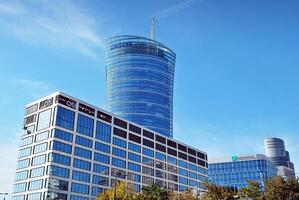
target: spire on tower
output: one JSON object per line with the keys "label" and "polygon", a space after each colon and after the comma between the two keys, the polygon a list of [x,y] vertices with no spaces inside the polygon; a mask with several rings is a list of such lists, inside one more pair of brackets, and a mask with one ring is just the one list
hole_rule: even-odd
{"label": "spire on tower", "polygon": [[150,34],[150,39],[155,40],[155,27],[156,29],[155,24],[155,18],[153,18],[151,23]]}

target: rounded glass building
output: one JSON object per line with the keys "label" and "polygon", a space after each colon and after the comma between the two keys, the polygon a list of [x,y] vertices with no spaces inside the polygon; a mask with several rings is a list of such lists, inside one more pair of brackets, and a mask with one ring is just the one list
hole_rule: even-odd
{"label": "rounded glass building", "polygon": [[174,71],[176,55],[173,51],[164,45],[154,40],[137,36],[117,36],[108,39],[106,43],[106,103],[107,109],[111,112],[169,137],[172,137],[173,121],[173,93]]}

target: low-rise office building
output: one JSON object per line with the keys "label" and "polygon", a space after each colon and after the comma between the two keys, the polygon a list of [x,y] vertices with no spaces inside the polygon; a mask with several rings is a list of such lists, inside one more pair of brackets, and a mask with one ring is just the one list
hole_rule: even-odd
{"label": "low-rise office building", "polygon": [[248,180],[256,181],[260,183],[263,188],[264,184],[264,181],[271,177],[277,176],[277,169],[274,163],[270,159],[265,156],[261,154],[258,154],[250,156],[243,156],[239,157],[235,156],[222,158],[213,159],[209,159],[209,171],[208,169],[209,182],[222,186],[226,187],[230,187],[236,189],[240,189],[246,187],[248,184]]}
{"label": "low-rise office building", "polygon": [[30,104],[26,107],[24,121],[24,133],[21,137],[21,142],[17,160],[17,166],[12,198],[14,200],[38,200],[42,199],[77,200],[91,200],[104,190],[113,186],[115,178],[126,181],[131,184],[134,190],[139,192],[143,186],[154,182],[163,187],[179,192],[189,189],[195,194],[199,194],[203,189],[203,183],[207,178],[207,153],[175,140],[123,119],[80,100],[60,92],[57,92]]}

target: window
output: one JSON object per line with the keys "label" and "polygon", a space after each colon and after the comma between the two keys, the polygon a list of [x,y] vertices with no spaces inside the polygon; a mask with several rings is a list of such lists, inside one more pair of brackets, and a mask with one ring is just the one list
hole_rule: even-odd
{"label": "window", "polygon": [[12,195],[11,200],[25,200],[25,195],[19,195],[15,196],[13,196]]}
{"label": "window", "polygon": [[75,151],[74,153],[75,155],[80,157],[85,158],[91,159],[92,157],[92,152],[89,150],[84,149],[79,147],[75,147]]}
{"label": "window", "polygon": [[31,178],[43,176],[44,174],[44,167],[38,167],[40,168],[35,168],[31,170],[30,176]]}
{"label": "window", "polygon": [[24,130],[24,135],[34,133],[35,129],[35,125],[34,124],[30,126],[26,126]]}
{"label": "window", "polygon": [[51,116],[52,109],[48,109],[48,110],[43,111],[39,113],[38,121],[37,126],[37,131],[47,128],[50,126]]}
{"label": "window", "polygon": [[201,167],[198,167],[198,171],[199,173],[207,175],[208,174],[206,169]]}
{"label": "window", "polygon": [[158,170],[156,170],[156,177],[163,178],[161,179],[166,179],[166,173],[162,171]]}
{"label": "window", "polygon": [[96,175],[93,175],[93,178],[92,183],[98,185],[109,186],[109,178],[104,177]]}
{"label": "window", "polygon": [[76,138],[76,144],[77,144],[91,148],[92,148],[93,144],[93,141],[91,140],[77,135]]}
{"label": "window", "polygon": [[96,172],[100,174],[109,175],[109,167],[98,164],[94,164],[93,167],[94,172]]}
{"label": "window", "polygon": [[32,193],[27,195],[27,200],[36,200],[41,199],[42,195],[42,193],[40,192],[36,193]]}
{"label": "window", "polygon": [[188,148],[188,153],[193,155],[196,156],[196,151],[190,148]]}
{"label": "window", "polygon": [[45,192],[44,195],[45,199],[49,200],[49,199],[53,200],[51,199],[55,200],[53,199],[58,200],[67,200],[67,194],[65,194],[54,192]]}
{"label": "window", "polygon": [[42,154],[44,155],[37,156],[32,158],[32,166],[38,165],[42,164],[46,162],[46,154]]}
{"label": "window", "polygon": [[26,146],[30,144],[32,144],[33,140],[33,136],[28,137],[24,138],[21,140],[20,147]]}
{"label": "window", "polygon": [[156,168],[162,169],[166,170],[166,164],[159,161],[156,161]]}
{"label": "window", "polygon": [[73,140],[73,134],[68,132],[57,129],[53,129],[52,132],[52,137],[61,139],[67,141],[72,142]]}
{"label": "window", "polygon": [[143,145],[147,146],[148,147],[154,148],[154,142],[151,141],[146,139],[143,139]]}
{"label": "window", "polygon": [[17,193],[24,192],[26,189],[26,183],[17,183],[19,184],[14,184],[13,187],[13,193]]}
{"label": "window", "polygon": [[113,130],[113,134],[115,135],[126,139],[127,138],[127,134],[126,131],[124,131],[120,129],[114,127]]}
{"label": "window", "polygon": [[36,121],[36,116],[38,115],[35,114],[30,116],[29,116],[25,118],[24,119],[24,125],[26,125],[32,123]]}
{"label": "window", "polygon": [[189,186],[196,187],[198,186],[196,181],[190,180],[189,181]]}
{"label": "window", "polygon": [[136,162],[141,162],[141,156],[133,153],[130,153],[129,151],[128,155],[128,159]]}
{"label": "window", "polygon": [[111,142],[111,126],[101,122],[97,121],[96,126],[96,138],[99,140],[109,143]]}
{"label": "window", "polygon": [[77,168],[87,170],[91,170],[91,163],[87,161],[82,160],[74,158],[73,165],[76,169]]}
{"label": "window", "polygon": [[149,177],[143,176],[142,177],[142,183],[149,185],[150,184],[154,183],[154,179]]}
{"label": "window", "polygon": [[90,182],[90,175],[87,173],[81,172],[74,170],[73,169],[73,173],[72,177],[75,181],[76,180],[87,182]]}
{"label": "window", "polygon": [[140,165],[129,162],[128,163],[128,169],[132,171],[139,172],[141,171],[141,166]]}
{"label": "window", "polygon": [[162,152],[166,152],[166,147],[160,144],[156,143],[156,149]]}
{"label": "window", "polygon": [[146,157],[143,157],[142,159],[142,163],[146,165],[151,166],[153,167],[154,165],[154,160]]}
{"label": "window", "polygon": [[173,173],[177,173],[178,170],[177,167],[170,165],[166,166],[168,167],[168,171]]}
{"label": "window", "polygon": [[120,119],[116,118],[114,118],[114,124],[125,129],[127,129],[127,122],[124,121]]}
{"label": "window", "polygon": [[71,158],[67,156],[62,155],[55,153],[49,153],[49,162],[52,162],[61,164],[65,165],[70,166]]}
{"label": "window", "polygon": [[186,168],[187,168],[187,162],[180,160],[178,162],[179,166]]}
{"label": "window", "polygon": [[47,169],[47,174],[50,175],[61,177],[65,178],[69,178],[69,169],[64,168],[55,166],[50,165],[52,166],[48,166]]}
{"label": "window", "polygon": [[28,115],[38,110],[38,104],[33,104],[35,105],[30,106],[25,109],[25,115]]}
{"label": "window", "polygon": [[99,142],[95,142],[95,149],[106,153],[110,153],[110,146]]}
{"label": "window", "polygon": [[19,158],[25,157],[31,155],[31,147],[30,147],[23,149],[19,150],[18,157]]}
{"label": "window", "polygon": [[16,169],[20,169],[25,168],[29,166],[29,163],[30,159],[23,159],[25,160],[21,160],[17,162],[17,166]]}
{"label": "window", "polygon": [[188,185],[188,179],[183,177],[179,177],[179,182],[183,184]]}
{"label": "window", "polygon": [[177,148],[177,143],[173,141],[169,140],[167,140],[167,145],[172,147]]}
{"label": "window", "polygon": [[173,156],[177,156],[177,151],[170,148],[167,148],[167,153],[173,155]]}
{"label": "window", "polygon": [[164,137],[157,135],[156,136],[156,141],[160,142],[164,144],[166,144],[166,139]]}
{"label": "window", "polygon": [[124,158],[126,158],[126,151],[124,150],[122,150],[118,148],[113,147],[112,150],[112,154],[119,157]]}
{"label": "window", "polygon": [[184,169],[179,168],[179,174],[184,176],[188,176],[188,171]]}
{"label": "window", "polygon": [[179,144],[178,145],[178,149],[182,151],[187,152],[187,147],[183,145]]}
{"label": "window", "polygon": [[57,190],[68,191],[68,181],[59,180],[57,179],[50,178],[46,179],[45,189],[46,188],[55,189]]}
{"label": "window", "polygon": [[35,154],[46,151],[47,149],[48,143],[41,143],[43,144],[35,145],[34,148],[33,153]]}
{"label": "window", "polygon": [[30,181],[29,183],[28,190],[30,191],[34,190],[41,189],[43,185],[43,181],[41,178],[40,180]]}
{"label": "window", "polygon": [[[94,187],[93,185],[92,190],[92,196],[96,196],[95,197],[97,196],[104,191],[105,191],[105,189],[97,187]],[[88,200],[88,199],[89,198],[85,199]],[[82,200],[84,199],[79,199]]]}
{"label": "window", "polygon": [[141,137],[137,136],[133,134],[129,133],[129,140],[132,141],[133,141],[140,144],[141,142]]}
{"label": "window", "polygon": [[189,169],[193,171],[197,172],[197,166],[191,163],[189,163],[188,166]]}
{"label": "window", "polygon": [[147,175],[154,176],[154,169],[146,167],[142,167],[142,173],[146,174]]}
{"label": "window", "polygon": [[77,125],[77,132],[87,136],[93,137],[93,133],[94,121],[92,118],[85,116],[81,114],[78,114]]}
{"label": "window", "polygon": [[84,184],[75,183],[73,182],[71,186],[71,191],[76,193],[87,194],[88,196],[89,192],[89,186]]}
{"label": "window", "polygon": [[110,162],[110,157],[106,155],[98,153],[94,153],[94,160],[99,162],[109,164]]}
{"label": "window", "polygon": [[18,181],[23,180],[28,178],[28,170],[24,170],[26,171],[21,171],[16,173],[15,177],[15,181]]}
{"label": "window", "polygon": [[59,106],[57,106],[56,109],[57,112],[56,117],[56,124],[54,125],[70,130],[74,130],[74,123],[75,113],[72,111]]}
{"label": "window", "polygon": [[146,138],[154,139],[154,134],[152,132],[145,130],[143,130],[143,136],[148,137]]}
{"label": "window", "polygon": [[154,151],[147,148],[143,147],[143,154],[151,157],[154,157]]}
{"label": "window", "polygon": [[120,147],[125,148],[126,148],[127,144],[128,143],[124,140],[114,137],[113,138],[113,144]]}
{"label": "window", "polygon": [[72,146],[71,145],[56,141],[52,141],[51,144],[51,149],[63,152],[70,154],[71,154],[72,150]]}
{"label": "window", "polygon": [[48,139],[49,132],[47,131],[46,131],[36,134],[35,138],[35,142],[38,142]]}
{"label": "window", "polygon": [[140,182],[141,180],[141,176],[140,175],[129,172],[127,174],[128,181],[129,180],[136,182]]}
{"label": "window", "polygon": [[156,159],[164,161],[166,161],[166,155],[158,152],[156,152]]}
{"label": "window", "polygon": [[139,153],[141,152],[141,147],[140,146],[129,142],[128,146],[129,150]]}
{"label": "window", "polygon": [[132,124],[129,124],[129,130],[135,133],[141,134],[141,128],[138,127]]}
{"label": "window", "polygon": [[168,163],[176,165],[177,163],[177,159],[173,157],[169,156],[168,155],[167,160]]}
{"label": "window", "polygon": [[112,165],[117,167],[124,168],[125,170],[126,166],[126,161],[120,159],[114,158],[112,158]]}
{"label": "window", "polygon": [[169,174],[168,175],[168,180],[170,180],[176,182],[178,181],[178,176],[177,175]]}
{"label": "window", "polygon": [[190,178],[197,179],[197,174],[193,172],[189,171],[189,176]]}

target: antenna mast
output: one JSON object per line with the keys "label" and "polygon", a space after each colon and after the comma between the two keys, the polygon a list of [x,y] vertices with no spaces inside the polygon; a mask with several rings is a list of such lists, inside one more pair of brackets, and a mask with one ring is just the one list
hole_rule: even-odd
{"label": "antenna mast", "polygon": [[155,27],[156,29],[155,24],[155,18],[153,18],[151,23],[150,34],[150,39],[155,40]]}

